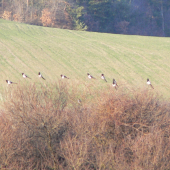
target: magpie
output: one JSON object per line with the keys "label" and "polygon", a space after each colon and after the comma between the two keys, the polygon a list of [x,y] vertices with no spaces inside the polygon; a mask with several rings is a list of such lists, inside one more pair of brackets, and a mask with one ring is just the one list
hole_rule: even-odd
{"label": "magpie", "polygon": [[27,78],[32,79],[26,75],[27,74],[22,73],[23,78]]}
{"label": "magpie", "polygon": [[113,83],[112,86],[115,87],[116,91],[117,89],[117,87],[118,85],[115,79],[113,79]]}
{"label": "magpie", "polygon": [[81,102],[81,100],[79,98],[78,101],[79,105]]}
{"label": "magpie", "polygon": [[41,78],[45,80],[45,79],[39,71],[38,75],[40,79]]}
{"label": "magpie", "polygon": [[62,75],[60,75],[63,80],[65,78],[70,79],[64,75],[60,74]]}
{"label": "magpie", "polygon": [[105,80],[107,82],[105,78],[104,74],[101,74],[101,79]]}
{"label": "magpie", "polygon": [[151,83],[147,77],[147,84],[149,85],[154,89]]}
{"label": "magpie", "polygon": [[89,79],[95,79],[93,76],[88,73],[87,74]]}
{"label": "magpie", "polygon": [[16,83],[12,82],[8,80],[6,80],[7,84],[18,84]]}

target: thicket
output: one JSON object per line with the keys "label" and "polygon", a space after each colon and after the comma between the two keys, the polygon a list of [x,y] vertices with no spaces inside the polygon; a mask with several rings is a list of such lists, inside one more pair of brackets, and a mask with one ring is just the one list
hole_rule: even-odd
{"label": "thicket", "polygon": [[114,33],[129,34],[148,35],[157,36],[170,36],[170,0],[104,0],[42,0],[0,0],[0,16],[5,19],[28,23],[31,24],[70,29],[80,30],[84,30],[102,32]]}
{"label": "thicket", "polygon": [[[8,87],[5,93],[5,98],[1,108],[0,121],[0,167],[8,169],[45,169],[49,170],[64,169],[94,169],[113,169],[127,170],[134,169],[149,169],[160,170],[169,169],[170,165],[170,122],[169,124],[170,105],[157,95],[147,90],[139,90],[136,92],[121,92],[120,89],[116,91],[112,89],[103,90],[102,93],[89,86],[87,89],[71,87],[60,81],[52,85],[44,85],[37,87],[34,83],[27,86],[20,85]],[[82,102],[78,103],[79,98]]]}

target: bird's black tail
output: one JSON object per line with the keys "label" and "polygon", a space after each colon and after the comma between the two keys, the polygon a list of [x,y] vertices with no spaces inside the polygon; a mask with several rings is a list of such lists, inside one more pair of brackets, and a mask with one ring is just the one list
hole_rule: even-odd
{"label": "bird's black tail", "polygon": [[149,85],[154,89],[154,86],[153,88],[152,84]]}

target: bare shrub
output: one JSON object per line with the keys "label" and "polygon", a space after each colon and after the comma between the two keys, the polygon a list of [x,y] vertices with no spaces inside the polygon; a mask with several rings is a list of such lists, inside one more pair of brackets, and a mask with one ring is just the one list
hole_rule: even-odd
{"label": "bare shrub", "polygon": [[[0,163],[2,168],[17,169],[102,169],[119,169],[123,170],[132,169],[168,169],[170,166],[170,140],[169,142],[170,128],[169,119],[170,105],[158,96],[148,91],[134,92],[131,94],[113,90],[108,88],[101,93],[101,89],[96,95],[97,89],[80,88],[76,88],[75,84],[71,86],[60,81],[58,84],[38,86],[34,84],[26,86],[19,85],[10,87],[6,93],[6,101],[4,102],[2,114],[0,116]],[[77,100],[81,95],[82,103],[78,103]]]}
{"label": "bare shrub", "polygon": [[40,22],[40,17],[38,15],[38,11],[36,10],[30,10],[32,11],[27,11],[25,14],[25,22],[30,24],[37,25],[42,25],[41,20]]}
{"label": "bare shrub", "polygon": [[64,117],[63,110],[67,104],[67,94],[66,87],[62,86],[60,89],[56,86],[50,87],[41,87],[39,90],[35,85],[31,85],[27,87],[20,87],[15,89],[11,89],[8,93],[7,97],[7,101],[4,105],[8,119],[11,122],[13,131],[11,135],[12,137],[14,134],[15,139],[11,142],[11,150],[12,155],[10,159],[8,159],[7,165],[12,163],[17,165],[24,168],[22,169],[29,168],[43,169],[47,167],[56,169],[59,165],[58,160],[61,156],[58,150],[59,141],[62,140],[62,136],[63,136],[67,129],[67,121]]}
{"label": "bare shrub", "polygon": [[3,15],[2,16],[3,19],[8,20],[12,20],[12,12],[10,11],[4,11]]}
{"label": "bare shrub", "polygon": [[47,26],[46,27],[50,26],[54,26],[55,24],[55,18],[49,10],[50,9],[45,8],[47,9],[43,9],[42,13],[42,17],[40,19],[42,22],[43,26]]}
{"label": "bare shrub", "polygon": [[13,16],[13,20],[17,22],[23,21],[22,20],[22,16],[19,14],[14,14]]}
{"label": "bare shrub", "polygon": [[[125,94],[114,96],[109,97],[104,104],[99,103],[99,105],[96,110],[98,117],[98,121],[100,125],[100,129],[95,141],[102,147],[104,145],[99,141],[103,141],[106,149],[109,148],[112,150],[112,156],[108,156],[114,158],[114,167],[118,169],[129,169],[137,167],[144,169],[153,169],[156,167],[160,167],[157,169],[163,169],[169,167],[169,158],[168,154],[170,150],[170,146],[167,142],[169,140],[167,137],[170,133],[168,120],[169,118],[169,106],[159,101],[159,97],[147,91],[141,91],[143,92],[134,93],[133,95]],[[160,165],[160,160],[164,161]],[[166,129],[166,138],[164,134]],[[166,145],[163,144],[165,140]],[[165,129],[162,127],[166,127]]]}

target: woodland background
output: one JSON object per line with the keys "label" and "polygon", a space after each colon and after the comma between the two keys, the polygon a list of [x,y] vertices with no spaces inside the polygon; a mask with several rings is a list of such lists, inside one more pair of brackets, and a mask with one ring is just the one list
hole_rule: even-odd
{"label": "woodland background", "polygon": [[111,33],[126,34],[131,34],[153,36],[170,36],[170,0],[0,0],[0,17],[8,20],[12,20],[26,23],[36,25],[40,25],[44,26],[78,30],[85,30],[90,31]]}

